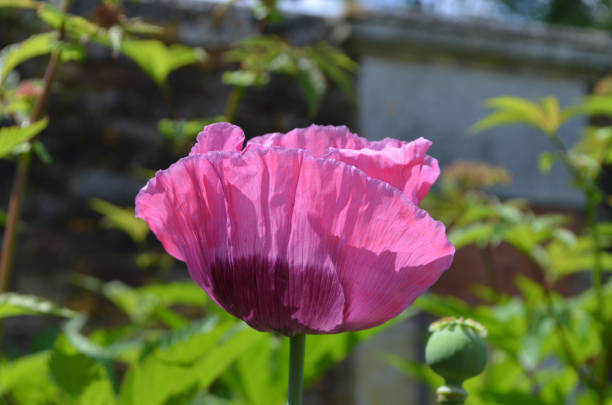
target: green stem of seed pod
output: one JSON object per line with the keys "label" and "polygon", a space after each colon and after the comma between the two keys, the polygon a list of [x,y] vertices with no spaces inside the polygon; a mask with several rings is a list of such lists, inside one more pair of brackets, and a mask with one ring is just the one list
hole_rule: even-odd
{"label": "green stem of seed pod", "polygon": [[290,349],[289,382],[288,405],[302,405],[303,380],[305,341],[306,337],[303,333],[290,338]]}
{"label": "green stem of seed pod", "polygon": [[447,382],[446,384],[438,388],[436,392],[439,404],[444,405],[462,405],[465,403],[467,396],[467,392],[463,389],[461,384],[450,384]]}

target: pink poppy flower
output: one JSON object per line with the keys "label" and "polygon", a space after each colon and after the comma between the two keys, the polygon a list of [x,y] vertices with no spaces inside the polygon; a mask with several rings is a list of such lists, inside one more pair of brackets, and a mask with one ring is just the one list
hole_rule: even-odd
{"label": "pink poppy flower", "polygon": [[250,140],[243,151],[244,132],[238,127],[225,122],[206,126],[188,156],[156,174],[136,197],[136,215],[145,220],[170,254],[186,263],[191,276],[219,306],[260,331],[274,331],[291,336],[302,333],[336,333],[374,327],[396,316],[430,287],[451,264],[455,249],[445,236],[445,227],[417,206],[439,174],[438,161],[426,155],[430,142],[421,138],[409,143],[392,139],[370,142],[351,133],[346,127],[316,126],[294,130],[286,134],[270,134]]}

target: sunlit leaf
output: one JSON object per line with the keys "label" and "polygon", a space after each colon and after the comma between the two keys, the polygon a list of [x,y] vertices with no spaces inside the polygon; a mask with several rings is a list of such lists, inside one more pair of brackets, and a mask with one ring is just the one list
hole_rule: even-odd
{"label": "sunlit leaf", "polygon": [[92,199],[90,202],[90,207],[97,212],[104,215],[104,225],[111,228],[115,228],[124,232],[130,236],[134,242],[139,243],[143,242],[146,238],[149,232],[149,229],[146,223],[142,220],[135,217],[134,210],[133,208],[126,208],[120,207],[100,199]]}
{"label": "sunlit leaf", "polygon": [[205,50],[198,48],[194,48],[179,44],[167,45],[158,40],[124,39],[121,43],[121,51],[139,65],[141,69],[147,73],[157,85],[165,85],[168,76],[171,72],[184,66],[203,61],[206,56]]}
{"label": "sunlit leaf", "polygon": [[419,379],[427,384],[432,391],[443,385],[444,379],[438,375],[425,364],[408,361],[398,356],[390,355],[386,357],[387,362],[408,376]]}
{"label": "sunlit leaf", "polygon": [[53,50],[57,39],[57,33],[53,32],[36,34],[21,42],[7,46],[0,51],[0,84],[2,84],[10,72],[21,63],[35,57],[49,53]]}
{"label": "sunlit leaf", "polygon": [[213,117],[196,120],[173,120],[165,118],[160,120],[158,123],[158,130],[166,137],[173,140],[178,141],[195,138],[198,133],[202,131],[205,126],[215,122],[221,122],[225,121],[225,116],[213,116]]}
{"label": "sunlit leaf", "polygon": [[101,29],[99,26],[83,17],[74,15],[67,13],[52,5],[48,4],[44,4],[40,7],[38,7],[38,13],[39,17],[53,28],[58,29],[62,27],[70,36],[80,40],[84,38],[90,38],[96,35]]}
{"label": "sunlit leaf", "polygon": [[51,315],[63,317],[73,317],[77,315],[77,313],[69,309],[57,305],[46,299],[30,295],[26,295],[14,293],[4,293],[0,295],[0,318],[25,315]]}
{"label": "sunlit leaf", "polygon": [[19,8],[34,8],[41,4],[36,1],[28,0],[0,0],[0,8],[8,7]]}
{"label": "sunlit leaf", "polygon": [[227,85],[242,87],[252,87],[250,86],[260,87],[265,86],[269,81],[269,76],[266,72],[258,73],[251,71],[239,70],[237,71],[224,72],[222,76],[222,82]]}
{"label": "sunlit leaf", "polygon": [[601,115],[612,116],[612,96],[608,95],[592,95],[584,98],[582,102],[579,107],[582,111],[589,115]]}
{"label": "sunlit leaf", "polygon": [[58,388],[48,380],[49,373],[48,364],[50,356],[50,351],[44,351],[23,357],[13,361],[0,364],[0,395],[4,398],[9,394],[15,400],[17,404],[40,405],[45,405],[51,403],[58,403]]}
{"label": "sunlit leaf", "polygon": [[558,99],[554,97],[545,97],[540,100],[541,105],[543,114],[545,118],[546,125],[551,132],[555,131],[561,124],[563,119],[561,110],[559,104]]}
{"label": "sunlit leaf", "polygon": [[52,351],[49,361],[49,368],[51,376],[60,389],[77,404],[107,404],[112,405],[115,401],[112,385],[108,377],[106,369],[103,365],[94,359],[81,353],[72,346],[64,337],[60,336],[57,341]]}
{"label": "sunlit leaf", "polygon": [[161,35],[164,31],[164,27],[144,22],[140,19],[136,18],[131,18],[121,25],[125,30],[132,33],[150,35]]}
{"label": "sunlit leaf", "polygon": [[477,244],[487,244],[494,231],[494,226],[491,224],[484,224],[476,224],[466,227],[458,227],[453,229],[448,236],[450,240],[457,249],[460,249],[461,247],[476,243]]}
{"label": "sunlit leaf", "polygon": [[556,159],[555,155],[553,153],[547,152],[542,152],[539,157],[538,161],[538,165],[540,172],[544,174],[549,173]]}
{"label": "sunlit leaf", "polygon": [[177,338],[157,346],[147,354],[144,359],[129,369],[120,393],[120,404],[124,405],[145,403],[149,405],[162,405],[172,396],[193,388],[195,384],[199,390],[206,388],[239,356],[262,339],[267,339],[267,335],[253,330],[233,320],[217,323],[206,322],[204,329],[195,334],[189,333],[183,338]]}
{"label": "sunlit leaf", "polygon": [[527,124],[536,127],[548,134],[556,132],[560,125],[572,115],[561,110],[557,99],[553,97],[545,97],[538,103],[518,97],[505,96],[490,99],[486,101],[485,105],[489,108],[494,109],[492,113],[479,121],[471,128],[471,132],[475,133],[498,126],[512,124]]}
{"label": "sunlit leaf", "polygon": [[299,70],[297,77],[299,87],[307,103],[309,114],[313,118],[317,111],[327,87],[324,76],[318,66],[309,59],[304,58],[300,60],[298,64]]}
{"label": "sunlit leaf", "polygon": [[228,384],[230,389],[242,395],[247,403],[255,405],[280,404],[286,400],[286,381],[288,377],[288,369],[286,365],[288,361],[288,344],[284,339],[270,335],[267,339],[263,339],[237,359],[235,368],[236,372],[235,378],[232,373],[224,374],[223,381]]}
{"label": "sunlit leaf", "polygon": [[177,304],[199,306],[206,304],[209,300],[203,290],[192,280],[180,282],[179,281],[161,284],[151,284],[135,289],[140,294],[151,296],[157,300],[158,304],[166,307]]}
{"label": "sunlit leaf", "polygon": [[62,328],[66,338],[74,348],[75,348],[81,353],[96,359],[123,359],[131,357],[135,357],[137,351],[141,349],[144,345],[144,339],[142,336],[135,338],[127,338],[113,342],[111,345],[104,346],[90,339],[81,332],[81,330],[85,324],[87,319],[81,316],[72,319],[65,323]]}
{"label": "sunlit leaf", "polygon": [[46,118],[24,127],[13,126],[11,127],[0,127],[0,158],[1,158],[11,153],[15,147],[32,138],[45,129],[48,123],[48,119]]}

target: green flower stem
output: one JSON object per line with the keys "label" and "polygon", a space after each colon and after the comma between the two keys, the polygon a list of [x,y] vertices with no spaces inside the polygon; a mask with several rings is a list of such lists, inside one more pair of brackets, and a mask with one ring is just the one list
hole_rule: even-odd
{"label": "green flower stem", "polygon": [[290,338],[290,355],[289,382],[288,405],[302,405],[303,378],[305,343],[306,335],[300,334]]}

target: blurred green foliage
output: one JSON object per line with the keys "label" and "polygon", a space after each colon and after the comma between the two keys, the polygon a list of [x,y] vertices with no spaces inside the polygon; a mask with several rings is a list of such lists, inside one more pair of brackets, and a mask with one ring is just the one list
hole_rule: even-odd
{"label": "blurred green foliage", "polygon": [[[551,150],[540,156],[540,169],[546,174],[554,163],[562,163],[573,176],[572,186],[583,191],[586,203],[585,225],[581,228],[564,215],[533,213],[523,200],[502,201],[486,192],[486,187],[499,186],[510,179],[504,169],[480,163],[459,162],[443,170],[440,189],[426,198],[424,204],[433,215],[441,218],[449,227],[449,237],[458,249],[472,245],[479,249],[488,277],[487,286],[477,285],[472,286],[482,303],[474,307],[457,298],[432,295],[419,298],[413,305],[435,316],[469,317],[483,324],[488,329],[491,352],[489,364],[484,373],[465,384],[469,404],[517,404],[550,405],[557,404],[604,405],[612,403],[609,375],[612,356],[612,312],[609,308],[612,301],[612,282],[604,274],[612,271],[612,223],[597,217],[595,212],[601,203],[610,203],[610,190],[604,188],[600,179],[612,148],[608,138],[611,126],[588,126],[579,141],[567,149],[556,131],[568,120],[578,115],[601,119],[612,114],[612,95],[587,96],[580,104],[562,108],[554,97],[546,97],[537,102],[515,97],[499,97],[484,103],[494,111],[474,125],[473,132],[491,130],[501,125],[528,125],[538,129],[550,140]],[[500,284],[501,269],[496,267],[493,247],[508,243],[527,258],[538,282],[519,274],[513,282],[519,295],[508,296],[509,286]],[[440,378],[424,366],[391,356],[389,361],[404,372],[435,387],[441,384]],[[573,296],[562,295],[555,287],[560,282],[568,282],[567,276],[572,276]],[[590,282],[575,275],[590,274]]]}
{"label": "blurred green foliage", "polygon": [[[77,312],[42,298],[14,293],[0,294],[0,317],[29,316],[63,317],[59,332],[30,353],[15,358],[0,352],[0,404],[160,404],[282,404],[286,399],[289,348],[287,340],[273,334],[256,332],[218,308],[193,281],[167,281],[166,272],[175,262],[169,255],[145,246],[149,230],[144,222],[135,218],[133,207],[122,207],[100,199],[91,199],[90,209],[98,213],[102,227],[127,235],[126,243],[133,243],[136,254],[127,258],[150,273],[150,283],[140,287],[132,287],[119,280],[103,281],[78,273],[69,275],[73,285],[113,305],[121,314],[122,323],[100,322],[98,313]],[[11,125],[0,127],[0,158],[11,158],[33,150],[44,163],[51,163],[51,157],[36,138],[48,125],[48,119],[30,123],[33,111],[50,87],[51,81],[22,80],[17,70],[21,64],[39,56],[57,53],[60,61],[83,61],[88,44],[103,45],[115,56],[121,53],[132,61],[158,85],[164,96],[170,96],[169,75],[181,67],[205,61],[206,51],[181,44],[167,44],[150,36],[162,33],[160,28],[123,15],[120,1],[108,1],[99,4],[90,18],[74,15],[41,1],[0,1],[0,7],[26,8],[52,31],[35,34],[23,41],[0,50],[0,118]],[[325,44],[297,48],[276,37],[263,36],[233,45],[226,53],[226,61],[242,70],[223,75],[224,83],[241,88],[266,85],[270,74],[279,73],[293,76],[305,95],[309,113],[315,113],[327,87],[327,78],[352,94],[351,74],[357,65],[340,51]],[[390,325],[359,333],[312,337],[309,342],[305,376],[310,383],[333,364],[343,359],[354,345]],[[205,124],[234,117],[216,116],[202,119],[164,119],[159,122],[159,132],[175,146],[189,144]],[[282,18],[274,1],[260,3],[255,9],[256,17],[270,23]],[[229,102],[234,115],[241,98],[235,96]],[[264,77],[262,82],[244,80],[246,76]]]}

